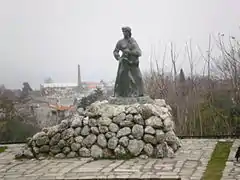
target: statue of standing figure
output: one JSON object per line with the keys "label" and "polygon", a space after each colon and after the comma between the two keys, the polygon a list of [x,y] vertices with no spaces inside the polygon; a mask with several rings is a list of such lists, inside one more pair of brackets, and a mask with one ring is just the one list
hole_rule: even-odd
{"label": "statue of standing figure", "polygon": [[[144,95],[143,90],[143,84],[142,75],[139,66],[139,57],[140,57],[142,53],[135,39],[131,37],[131,28],[129,27],[123,27],[122,30],[124,38],[118,41],[115,48],[113,52],[115,59],[119,61],[118,69],[114,90],[114,96],[117,97],[140,97]],[[122,55],[119,54],[120,50],[122,53]]]}

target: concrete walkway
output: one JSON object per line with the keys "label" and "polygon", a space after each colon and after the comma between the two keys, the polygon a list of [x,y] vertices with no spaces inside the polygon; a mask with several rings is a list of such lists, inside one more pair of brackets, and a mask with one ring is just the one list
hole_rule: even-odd
{"label": "concrete walkway", "polygon": [[90,158],[68,159],[61,160],[53,159],[37,161],[39,160],[14,160],[14,153],[23,145],[9,145],[7,151],[3,153],[0,153],[0,179],[28,180],[31,179],[71,179],[112,178],[151,178],[155,177],[168,178],[178,178],[179,176],[184,180],[190,179],[195,180],[200,180],[205,170],[212,153],[217,142],[217,140],[203,139],[183,139],[183,147],[176,153],[176,158],[170,159],[139,159],[139,158],[128,160],[104,160],[92,161]]}
{"label": "concrete walkway", "polygon": [[240,162],[236,162],[235,155],[236,152],[238,147],[240,146],[240,139],[236,139],[238,140],[235,140],[232,147],[229,155],[228,160],[226,163],[225,169],[224,169],[223,173],[222,180],[240,180]]}

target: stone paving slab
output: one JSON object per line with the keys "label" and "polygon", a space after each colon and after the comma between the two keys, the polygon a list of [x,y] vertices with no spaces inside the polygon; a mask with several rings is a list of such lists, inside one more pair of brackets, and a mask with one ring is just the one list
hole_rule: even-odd
{"label": "stone paving slab", "polygon": [[23,180],[33,179],[37,180],[50,179],[90,179],[97,178],[101,179],[112,178],[137,178],[141,179],[148,178],[161,178],[176,179],[180,177],[184,180],[190,179],[195,180],[200,180],[205,170],[212,153],[218,140],[208,139],[183,139],[183,147],[176,153],[176,157],[171,159],[166,158],[164,159],[142,159],[138,158],[126,160],[100,160],[94,161],[89,158],[81,158],[57,160],[58,159],[44,160],[14,160],[14,153],[23,145],[9,145],[5,153],[0,153],[0,179],[14,179]]}
{"label": "stone paving slab", "polygon": [[240,162],[236,162],[235,155],[236,152],[238,147],[240,146],[240,139],[236,139],[233,144],[233,145],[229,154],[228,160],[227,160],[225,168],[223,172],[222,180],[240,180]]}

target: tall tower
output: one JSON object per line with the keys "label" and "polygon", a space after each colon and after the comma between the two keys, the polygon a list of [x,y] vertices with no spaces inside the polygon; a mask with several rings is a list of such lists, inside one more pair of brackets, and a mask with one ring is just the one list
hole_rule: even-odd
{"label": "tall tower", "polygon": [[81,78],[80,65],[78,63],[78,88],[80,89],[82,86]]}

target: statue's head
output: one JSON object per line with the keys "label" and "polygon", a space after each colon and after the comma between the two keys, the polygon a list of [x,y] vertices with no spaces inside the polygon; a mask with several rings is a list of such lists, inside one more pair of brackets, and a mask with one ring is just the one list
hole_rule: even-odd
{"label": "statue's head", "polygon": [[131,37],[132,33],[131,35],[131,28],[129,27],[122,27],[122,33],[123,31],[124,38],[128,38]]}

